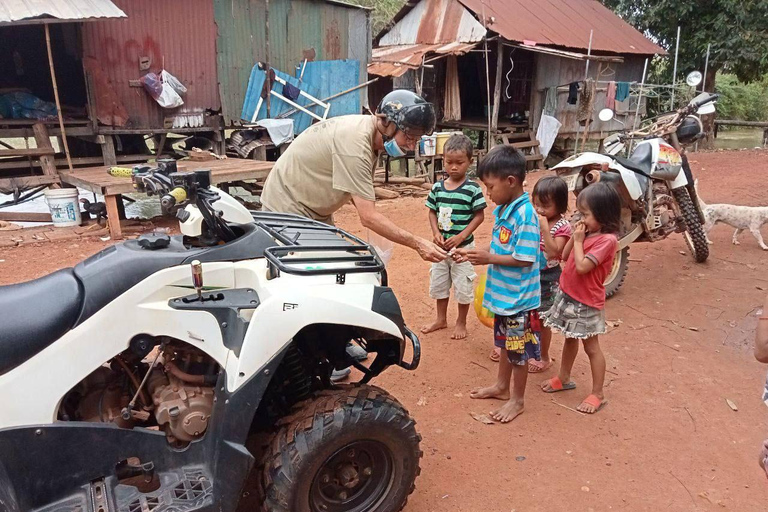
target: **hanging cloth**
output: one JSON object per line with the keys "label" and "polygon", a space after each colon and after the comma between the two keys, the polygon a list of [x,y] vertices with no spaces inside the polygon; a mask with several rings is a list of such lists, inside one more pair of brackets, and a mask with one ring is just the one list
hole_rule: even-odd
{"label": "hanging cloth", "polygon": [[554,116],[557,108],[557,87],[553,86],[546,89],[545,103],[543,111],[543,115]]}
{"label": "hanging cloth", "polygon": [[571,105],[576,105],[578,100],[579,82],[572,82],[569,86],[569,93],[567,103]]}
{"label": "hanging cloth", "polygon": [[594,107],[595,91],[596,85],[594,80],[590,78],[585,81],[584,87],[579,97],[577,112],[577,118],[580,124],[584,125],[587,121],[591,119]]}
{"label": "hanging cloth", "polygon": [[616,82],[612,81],[608,85],[606,94],[605,107],[609,109],[614,110],[616,101]]}
{"label": "hanging cloth", "polygon": [[542,156],[546,159],[557,137],[559,130],[562,126],[561,122],[554,117],[546,114],[542,114],[537,131],[536,138],[539,142],[539,149]]}
{"label": "hanging cloth", "polygon": [[454,54],[447,58],[446,65],[445,91],[444,98],[444,120],[449,121],[457,121],[461,120],[461,101],[459,83],[459,77],[457,65],[457,58]]}
{"label": "hanging cloth", "polygon": [[617,82],[616,87],[616,92],[615,97],[616,101],[622,101],[626,100],[629,95],[630,90],[630,86],[629,82]]}
{"label": "hanging cloth", "polygon": [[301,90],[297,87],[287,82],[283,86],[283,95],[288,99],[295,102],[299,97]]}

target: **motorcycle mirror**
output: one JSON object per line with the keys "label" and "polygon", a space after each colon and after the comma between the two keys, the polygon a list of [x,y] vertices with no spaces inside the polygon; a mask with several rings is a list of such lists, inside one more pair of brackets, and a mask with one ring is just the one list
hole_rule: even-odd
{"label": "motorcycle mirror", "polygon": [[704,105],[697,110],[697,114],[702,115],[712,114],[716,112],[716,108],[714,103],[709,103]]}
{"label": "motorcycle mirror", "polygon": [[701,72],[697,71],[693,71],[687,75],[686,80],[687,85],[694,87],[698,86],[702,81],[703,77]]}
{"label": "motorcycle mirror", "polygon": [[612,120],[614,116],[614,113],[612,109],[606,108],[604,109],[603,109],[599,112],[598,116],[601,121],[606,122]]}

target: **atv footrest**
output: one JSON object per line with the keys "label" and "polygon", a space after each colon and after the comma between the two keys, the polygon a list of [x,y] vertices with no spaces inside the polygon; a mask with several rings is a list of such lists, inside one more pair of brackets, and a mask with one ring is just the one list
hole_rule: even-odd
{"label": "atv footrest", "polygon": [[154,492],[142,493],[134,486],[116,485],[114,492],[118,512],[192,512],[212,504],[213,495],[212,488],[212,481],[206,469],[201,466],[183,467],[177,471],[159,473],[161,487]]}
{"label": "atv footrest", "polygon": [[160,487],[155,491],[143,493],[133,486],[116,483],[113,477],[84,486],[79,492],[56,502],[34,510],[33,512],[192,512],[211,506],[213,501],[212,479],[204,466],[187,466],[175,471],[157,473],[160,480]]}

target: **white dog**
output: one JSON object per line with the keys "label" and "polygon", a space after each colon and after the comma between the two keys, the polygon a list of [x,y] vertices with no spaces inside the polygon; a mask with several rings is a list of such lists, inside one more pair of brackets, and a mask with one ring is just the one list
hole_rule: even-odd
{"label": "white dog", "polygon": [[[714,204],[708,205],[704,203],[698,191],[698,180],[695,180],[694,184],[698,197],[699,203],[704,214],[705,219],[704,230],[706,236],[715,224],[721,222],[736,228],[731,242],[735,245],[739,244],[737,237],[743,230],[748,229],[757,240],[760,246],[764,250],[768,250],[768,247],[763,240],[760,230],[762,225],[768,223],[768,207],[755,207],[724,204]],[[713,243],[707,238],[708,243]]]}

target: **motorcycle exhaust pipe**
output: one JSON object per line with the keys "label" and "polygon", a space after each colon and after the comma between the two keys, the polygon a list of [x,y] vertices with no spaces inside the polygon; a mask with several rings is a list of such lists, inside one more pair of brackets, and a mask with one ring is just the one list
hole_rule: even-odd
{"label": "motorcycle exhaust pipe", "polygon": [[585,181],[589,184],[591,184],[599,182],[601,178],[601,174],[600,171],[596,170],[590,170],[585,176]]}

